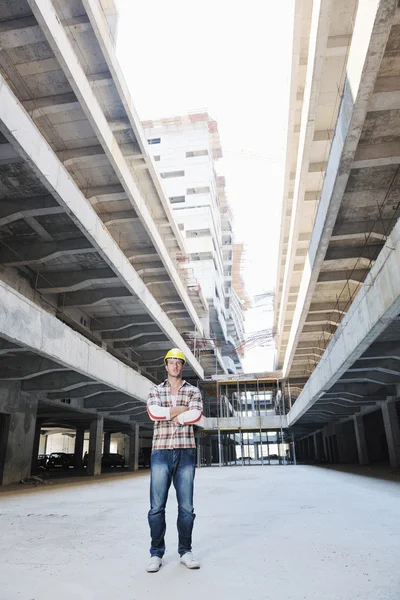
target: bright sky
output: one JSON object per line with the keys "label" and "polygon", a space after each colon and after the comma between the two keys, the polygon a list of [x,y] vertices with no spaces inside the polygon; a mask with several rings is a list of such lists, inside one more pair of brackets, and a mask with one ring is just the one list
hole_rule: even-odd
{"label": "bright sky", "polygon": [[[248,0],[245,4],[222,0],[203,0],[199,4],[182,0],[148,0],[140,2],[129,0],[116,0],[120,14],[117,53],[135,105],[141,119],[187,114],[190,110],[206,109],[218,123],[224,158],[217,162],[217,172],[226,177],[227,193],[234,217],[234,240],[245,243],[246,253],[243,276],[250,297],[274,289],[279,241],[288,105],[293,16],[293,0]],[[248,352],[243,363],[247,373],[273,369],[273,348],[259,348]],[[262,306],[246,313],[246,331],[251,332],[272,326],[272,306]]]}

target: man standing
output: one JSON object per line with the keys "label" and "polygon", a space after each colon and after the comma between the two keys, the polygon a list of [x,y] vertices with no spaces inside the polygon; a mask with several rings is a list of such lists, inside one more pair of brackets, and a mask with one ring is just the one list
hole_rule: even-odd
{"label": "man standing", "polygon": [[201,566],[192,553],[192,533],[195,516],[193,506],[193,495],[195,468],[195,443],[193,425],[201,419],[203,407],[199,389],[182,380],[182,372],[186,361],[183,352],[176,348],[169,350],[164,359],[167,377],[164,382],[150,390],[147,402],[148,414],[154,422],[154,432],[151,458],[150,509],[148,516],[151,536],[150,561],[147,572],[156,572],[160,569],[165,549],[165,535],[166,529],[165,510],[169,489],[172,481],[176,490],[178,505],[178,518],[177,522],[180,562],[190,569],[197,569]]}

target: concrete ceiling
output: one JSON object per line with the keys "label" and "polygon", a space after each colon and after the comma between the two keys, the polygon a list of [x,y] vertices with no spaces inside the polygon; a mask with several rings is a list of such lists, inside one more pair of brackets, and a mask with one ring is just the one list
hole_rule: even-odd
{"label": "concrete ceiling", "polygon": [[[117,244],[147,289],[146,294],[135,294],[108,258],[107,248],[94,243],[94,233],[67,207],[68,198],[60,197],[57,185],[51,186],[44,169],[39,167],[19,136],[9,129],[5,114],[0,116],[0,261],[3,279],[85,336],[153,380],[163,375],[162,357],[171,344],[186,346],[179,333],[201,328],[200,317],[206,314],[207,306],[199,290],[185,286],[185,275],[177,259],[184,249],[181,236],[176,226],[151,159],[147,153],[146,142],[111,48],[106,48],[105,42],[97,27],[99,16],[94,13],[96,3],[74,1],[58,2],[45,13],[42,3],[17,0],[0,4],[0,72],[6,97],[20,101],[15,111],[25,109],[25,116],[36,128],[38,148],[46,144],[70,178],[74,192],[91,206],[94,231],[103,229]],[[191,375],[202,374],[202,369],[187,348]],[[76,72],[71,73],[69,57],[74,57]],[[87,88],[81,83],[80,74],[85,74]],[[58,27],[48,28],[52,18]],[[61,42],[65,44],[64,53],[59,50]]]}

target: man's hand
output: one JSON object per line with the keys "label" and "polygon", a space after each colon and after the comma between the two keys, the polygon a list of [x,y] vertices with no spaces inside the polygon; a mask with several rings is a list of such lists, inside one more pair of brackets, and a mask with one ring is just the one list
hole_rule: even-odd
{"label": "man's hand", "polygon": [[170,410],[170,415],[171,421],[173,421],[175,417],[184,412],[188,411],[188,408],[183,406],[179,406],[177,407],[172,407]]}

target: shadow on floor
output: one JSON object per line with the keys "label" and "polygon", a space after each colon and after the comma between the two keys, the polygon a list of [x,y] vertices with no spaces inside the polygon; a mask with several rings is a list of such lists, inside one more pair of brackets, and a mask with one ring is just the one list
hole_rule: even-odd
{"label": "shadow on floor", "polygon": [[[339,464],[335,465],[331,464],[314,464],[308,463],[309,466],[321,469],[325,469],[367,477],[400,483],[400,470],[393,470],[388,463],[374,463],[369,465],[347,464],[343,465]],[[303,464],[308,464],[306,463],[300,463]]]}
{"label": "shadow on floor", "polygon": [[[4,486],[0,486],[0,495],[11,495],[15,494],[55,489],[64,486],[74,486],[91,485],[97,483],[105,483],[112,482],[121,477],[138,477],[149,474],[150,470],[147,468],[140,468],[138,472],[133,472],[126,469],[105,469],[101,475],[93,477],[87,475],[85,470],[78,470],[70,469],[69,472],[56,470],[37,475],[33,476],[30,483],[17,483]],[[40,478],[35,480],[35,477]]]}

